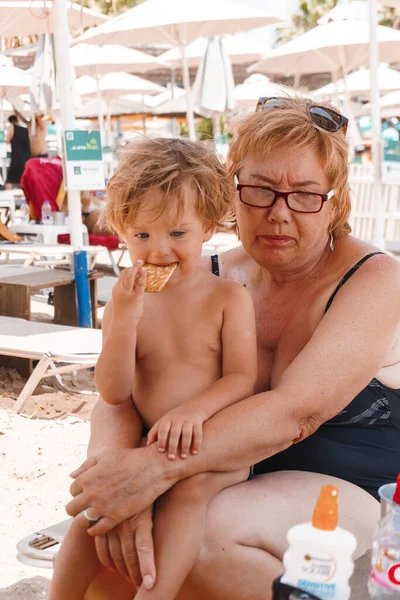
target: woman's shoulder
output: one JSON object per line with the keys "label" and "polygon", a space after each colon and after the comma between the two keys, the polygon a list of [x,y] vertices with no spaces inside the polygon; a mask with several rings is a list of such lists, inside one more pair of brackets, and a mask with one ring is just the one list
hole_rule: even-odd
{"label": "woman's shoulder", "polygon": [[343,271],[343,276],[353,271],[357,271],[362,267],[359,273],[360,276],[364,275],[367,279],[371,278],[375,278],[387,277],[391,280],[397,280],[400,276],[400,263],[396,258],[367,242],[361,240],[352,236],[347,236],[344,239],[337,242],[337,255],[334,263],[338,271]]}

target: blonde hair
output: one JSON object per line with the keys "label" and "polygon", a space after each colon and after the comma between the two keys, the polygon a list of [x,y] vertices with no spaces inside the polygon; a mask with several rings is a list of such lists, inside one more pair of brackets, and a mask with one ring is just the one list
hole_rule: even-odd
{"label": "blonde hair", "polygon": [[160,203],[160,214],[166,210],[173,210],[177,219],[184,209],[184,197],[182,193],[183,183],[188,182],[197,192],[194,210],[206,229],[225,229],[232,218],[232,208],[234,189],[233,183],[226,170],[213,150],[198,142],[192,142],[186,139],[152,138],[140,137],[128,143],[123,149],[118,168],[109,182],[107,190],[108,200],[104,213],[104,217],[112,228],[122,235],[126,233],[128,227],[134,223],[143,201],[143,197],[147,192],[157,189],[164,193]]}
{"label": "blonde hair", "polygon": [[228,159],[231,177],[238,173],[246,158],[250,157],[265,158],[277,151],[295,149],[299,151],[306,148],[315,150],[321,161],[323,170],[335,192],[332,198],[333,206],[333,219],[329,229],[334,239],[338,239],[350,233],[351,229],[348,220],[351,208],[348,181],[348,149],[346,139],[342,129],[336,132],[328,132],[319,127],[312,121],[308,108],[309,103],[302,98],[285,98],[285,102],[277,107],[256,112],[245,119],[238,128],[237,134],[230,148]]}

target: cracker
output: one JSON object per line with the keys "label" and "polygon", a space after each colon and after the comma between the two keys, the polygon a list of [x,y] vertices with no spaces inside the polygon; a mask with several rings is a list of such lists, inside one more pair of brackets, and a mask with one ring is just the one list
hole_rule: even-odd
{"label": "cracker", "polygon": [[172,263],[168,265],[164,266],[160,266],[148,263],[146,263],[143,267],[146,272],[146,283],[145,292],[160,292],[166,284],[174,272],[177,266],[177,263]]}

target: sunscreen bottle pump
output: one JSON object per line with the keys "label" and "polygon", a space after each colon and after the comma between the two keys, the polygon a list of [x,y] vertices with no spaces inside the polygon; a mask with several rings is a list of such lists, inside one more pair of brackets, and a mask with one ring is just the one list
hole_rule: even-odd
{"label": "sunscreen bottle pump", "polygon": [[289,547],[285,553],[283,560],[285,572],[281,579],[282,582],[314,595],[321,600],[349,600],[350,596],[349,580],[354,568],[352,557],[357,545],[356,538],[349,532],[338,526],[338,488],[334,486],[322,486],[313,514],[312,522],[296,525],[290,529],[287,536]]}

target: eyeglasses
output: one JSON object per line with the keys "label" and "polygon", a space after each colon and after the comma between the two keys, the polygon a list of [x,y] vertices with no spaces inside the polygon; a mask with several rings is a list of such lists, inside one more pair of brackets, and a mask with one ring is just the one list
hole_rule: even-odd
{"label": "eyeglasses", "polygon": [[[336,132],[343,128],[345,135],[347,131],[348,119],[344,116],[332,109],[324,106],[317,105],[306,99],[304,99],[304,103],[307,104],[309,114],[314,124],[328,132]],[[260,97],[257,103],[255,112],[271,108],[290,107],[290,101],[279,97]]]}
{"label": "eyeglasses", "polygon": [[279,577],[273,583],[273,600],[320,600],[315,596],[308,592],[306,592],[287,584],[281,582]]}
{"label": "eyeglasses", "polygon": [[317,213],[321,211],[323,204],[333,196],[335,192],[334,188],[326,194],[320,194],[316,193],[292,191],[293,192],[281,192],[268,187],[236,183],[236,188],[239,192],[239,196],[240,200],[243,204],[257,208],[267,208],[273,206],[277,199],[281,197],[285,200],[287,207],[294,212],[305,213]]}

